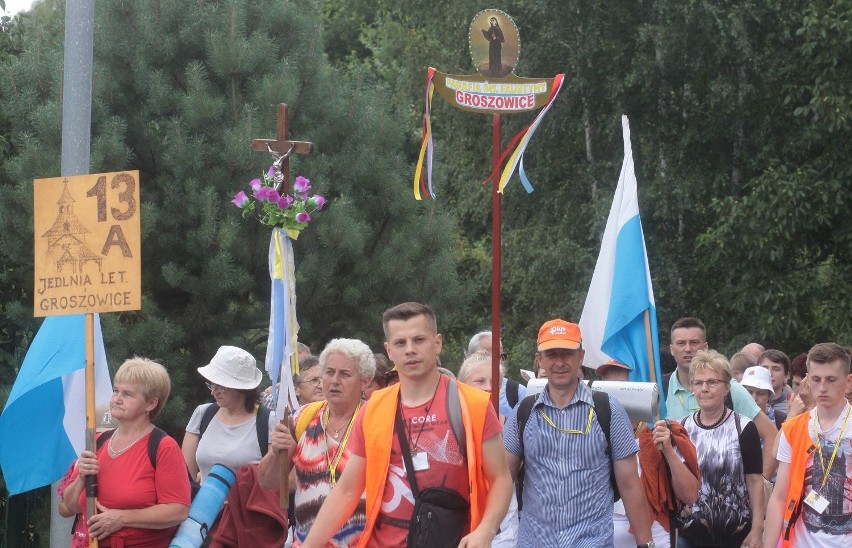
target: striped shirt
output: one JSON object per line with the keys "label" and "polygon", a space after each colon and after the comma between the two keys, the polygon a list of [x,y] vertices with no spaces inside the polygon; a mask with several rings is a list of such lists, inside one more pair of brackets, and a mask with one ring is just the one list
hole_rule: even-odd
{"label": "striped shirt", "polygon": [[[559,428],[585,432],[590,410],[594,405],[591,391],[581,381],[570,403],[563,408],[556,407],[546,389],[538,396],[524,430],[523,452],[518,439],[517,407],[511,414],[504,428],[505,449],[524,460],[525,476],[518,546],[555,546],[590,547],[609,546],[613,545],[613,495],[610,483],[610,463],[605,436],[597,420],[592,420],[589,434],[567,434],[550,425],[542,413]],[[611,415],[610,430],[613,462],[639,452],[626,411],[617,399],[610,397]]]}

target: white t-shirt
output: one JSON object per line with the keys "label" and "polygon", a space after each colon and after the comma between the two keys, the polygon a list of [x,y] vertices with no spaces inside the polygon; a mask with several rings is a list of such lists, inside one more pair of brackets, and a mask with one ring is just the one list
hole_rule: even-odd
{"label": "white t-shirt", "polygon": [[[214,464],[222,464],[236,473],[241,466],[248,464],[256,464],[260,462],[262,455],[259,445],[256,428],[256,414],[248,420],[238,425],[227,425],[223,423],[215,416],[211,420],[199,442],[196,454],[196,461],[200,470],[202,483],[206,478]],[[200,431],[201,420],[206,409],[213,404],[209,403],[198,406],[193,413],[185,431],[198,435]],[[275,422],[275,417],[270,412],[268,428],[270,434]]]}
{"label": "white t-shirt", "polygon": [[[821,515],[806,504],[802,504],[803,511],[795,525],[796,547],[831,548],[842,546],[849,546],[852,541],[852,501],[849,496],[852,477],[852,415],[848,420],[833,464],[829,472],[829,478],[825,488],[821,488],[823,477],[823,466],[820,462],[819,450],[814,450],[808,459],[805,472],[804,499],[816,488],[821,496],[829,501],[829,506]],[[831,428],[819,431],[819,441],[821,445],[823,463],[827,467],[839,435],[845,418],[852,408],[847,403],[837,420]],[[777,456],[778,460],[789,464],[792,459],[792,449],[782,430]],[[814,429],[814,414],[818,412],[816,408],[809,413],[808,430],[812,440],[817,439]]]}

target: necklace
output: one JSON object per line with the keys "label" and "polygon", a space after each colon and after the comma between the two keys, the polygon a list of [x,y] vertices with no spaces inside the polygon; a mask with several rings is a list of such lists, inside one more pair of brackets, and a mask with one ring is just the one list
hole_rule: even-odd
{"label": "necklace", "polygon": [[135,444],[143,437],[149,432],[149,428],[146,427],[142,434],[138,437],[131,443],[122,449],[116,451],[113,446],[113,442],[116,436],[110,436],[108,443],[108,447],[109,451],[113,458],[114,458],[126,451]]}
{"label": "necklace", "polygon": [[[418,442],[426,424],[426,418],[437,394],[437,391],[441,383],[441,377],[439,376],[438,382],[431,398],[424,409],[423,418],[415,440],[411,441],[413,437],[409,420],[405,423],[412,452],[412,458],[416,457],[417,455]],[[400,405],[400,410],[403,411],[401,400],[397,403]],[[404,411],[402,414],[404,421]]]}
{"label": "necklace", "polygon": [[723,422],[727,415],[727,409],[724,409],[720,417],[714,424],[710,425],[706,425],[701,422],[701,409],[696,413],[695,418],[696,423],[701,427],[707,429],[713,429],[720,425]]}
{"label": "necklace", "polygon": [[[324,414],[324,419],[325,423],[323,426],[323,430],[326,435],[332,430],[334,429],[333,438],[337,439],[341,433],[342,425],[339,427],[332,427],[330,423],[330,408],[327,404]],[[355,410],[355,411],[350,418],[346,419],[345,420],[344,424],[350,428],[361,406],[362,402],[360,400]]]}
{"label": "necklace", "polygon": [[[328,454],[331,449],[327,434],[326,436],[326,459],[329,470],[332,485],[336,484],[337,474],[337,469],[339,465],[352,430],[354,422],[362,405],[360,400],[349,421],[343,440],[338,445],[333,458]],[[328,406],[326,409],[328,413]],[[327,433],[328,430],[323,431]],[[327,417],[331,415],[329,413]]]}

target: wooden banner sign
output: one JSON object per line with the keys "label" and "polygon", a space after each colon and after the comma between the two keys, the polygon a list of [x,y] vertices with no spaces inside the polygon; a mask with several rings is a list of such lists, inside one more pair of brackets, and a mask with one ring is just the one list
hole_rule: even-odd
{"label": "wooden banner sign", "polygon": [[138,170],[34,180],[34,316],[39,317],[57,315],[136,310],[141,309],[140,208]]}

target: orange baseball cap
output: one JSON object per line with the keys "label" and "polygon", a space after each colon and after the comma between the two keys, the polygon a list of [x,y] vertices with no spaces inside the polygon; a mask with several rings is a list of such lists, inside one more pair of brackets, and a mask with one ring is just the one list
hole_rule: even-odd
{"label": "orange baseball cap", "polygon": [[544,323],[541,327],[538,334],[538,350],[540,351],[557,348],[564,349],[577,349],[581,347],[582,339],[580,328],[577,324],[572,323],[559,319],[555,319]]}

